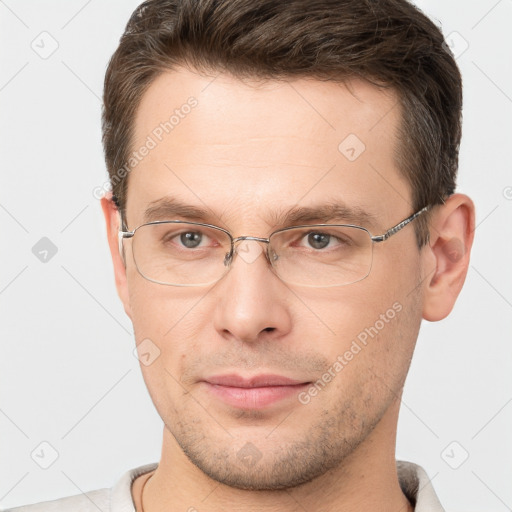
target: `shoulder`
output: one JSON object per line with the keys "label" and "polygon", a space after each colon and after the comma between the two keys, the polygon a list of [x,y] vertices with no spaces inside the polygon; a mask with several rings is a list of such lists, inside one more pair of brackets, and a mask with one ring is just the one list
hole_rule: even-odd
{"label": "shoulder", "polygon": [[111,489],[106,488],[87,492],[77,495],[54,500],[1,510],[0,512],[135,512],[135,508],[132,497],[131,488],[132,484],[137,477],[154,470],[158,467],[158,463],[151,463],[126,471]]}
{"label": "shoulder", "polygon": [[50,501],[42,502],[8,509],[1,512],[108,512],[110,509],[110,489],[101,489],[77,495]]}
{"label": "shoulder", "polygon": [[398,478],[402,491],[415,508],[415,512],[445,512],[435,492],[430,479],[424,469],[420,466],[411,462],[401,461],[396,462]]}

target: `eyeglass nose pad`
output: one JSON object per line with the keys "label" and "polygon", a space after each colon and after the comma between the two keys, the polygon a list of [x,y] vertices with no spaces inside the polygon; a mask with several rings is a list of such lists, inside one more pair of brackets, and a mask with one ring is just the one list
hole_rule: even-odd
{"label": "eyeglass nose pad", "polygon": [[261,246],[262,240],[257,240],[251,239],[249,240],[239,240],[239,242],[256,242],[256,248],[252,245],[246,245],[243,249],[239,249],[234,245],[224,258],[224,266],[228,266],[232,264],[235,252],[247,263],[253,263],[263,251],[264,255],[271,264],[279,258],[271,246],[265,252]]}
{"label": "eyeglass nose pad", "polygon": [[224,258],[224,266],[228,267],[231,263],[233,259],[233,255],[234,253],[233,248],[229,251],[231,252],[226,253],[225,257]]}

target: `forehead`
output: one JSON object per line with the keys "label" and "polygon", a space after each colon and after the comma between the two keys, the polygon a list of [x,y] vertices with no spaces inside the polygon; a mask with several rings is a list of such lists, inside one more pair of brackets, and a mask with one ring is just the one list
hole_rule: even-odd
{"label": "forehead", "polygon": [[330,199],[369,209],[369,215],[377,214],[376,203],[386,210],[384,187],[388,197],[409,195],[408,187],[397,170],[395,152],[400,113],[396,96],[391,90],[378,88],[362,80],[345,83],[326,82],[307,78],[284,81],[244,81],[227,74],[205,76],[191,70],[180,69],[159,75],[145,93],[136,113],[132,151],[140,153],[129,175],[128,206],[139,218],[147,205],[167,195],[177,197],[183,202],[209,208],[235,218],[258,215],[288,206],[315,204],[328,194]]}

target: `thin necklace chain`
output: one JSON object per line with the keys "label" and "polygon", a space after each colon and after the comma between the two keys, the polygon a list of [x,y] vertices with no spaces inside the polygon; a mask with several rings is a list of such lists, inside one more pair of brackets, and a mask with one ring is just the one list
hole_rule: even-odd
{"label": "thin necklace chain", "polygon": [[141,495],[140,502],[141,512],[144,512],[143,499],[144,490],[147,483],[150,480],[154,473],[152,473],[146,480],[143,485],[141,491]]}

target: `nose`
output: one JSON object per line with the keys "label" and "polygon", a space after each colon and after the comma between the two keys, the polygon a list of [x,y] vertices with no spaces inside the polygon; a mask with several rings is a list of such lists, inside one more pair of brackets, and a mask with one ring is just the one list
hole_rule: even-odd
{"label": "nose", "polygon": [[260,240],[249,239],[238,241],[230,270],[216,285],[216,302],[214,318],[215,329],[224,337],[244,342],[254,342],[260,339],[279,338],[291,330],[291,315],[288,307],[290,303],[289,296],[290,292],[287,287],[273,272],[266,256],[266,245]]}

